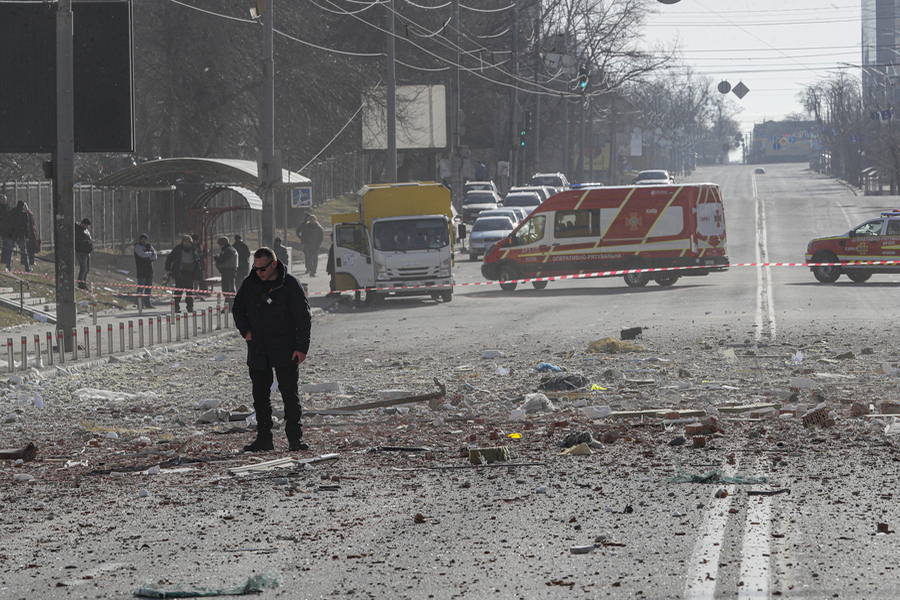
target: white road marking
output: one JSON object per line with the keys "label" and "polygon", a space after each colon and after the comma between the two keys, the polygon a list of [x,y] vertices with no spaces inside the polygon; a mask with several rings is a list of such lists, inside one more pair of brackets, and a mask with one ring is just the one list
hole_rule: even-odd
{"label": "white road marking", "polygon": [[741,554],[740,581],[744,584],[738,588],[738,600],[754,600],[770,597],[769,585],[770,575],[771,535],[770,537],[772,496],[749,497]]}
{"label": "white road marking", "polygon": [[[774,312],[773,290],[771,284],[771,271],[769,266],[757,267],[757,289],[756,340],[761,342],[766,336],[770,342],[775,340],[777,327]],[[756,204],[755,217],[755,229],[757,237],[756,250],[756,263],[768,263],[767,240],[767,233],[764,202],[759,199],[755,174],[751,174],[752,194]]]}
{"label": "white road marking", "polygon": [[735,491],[735,486],[727,486],[728,497],[721,499],[710,498],[710,509],[705,512],[703,525],[691,556],[685,596],[689,600],[714,600],[716,596],[716,583],[723,541],[730,510]]}

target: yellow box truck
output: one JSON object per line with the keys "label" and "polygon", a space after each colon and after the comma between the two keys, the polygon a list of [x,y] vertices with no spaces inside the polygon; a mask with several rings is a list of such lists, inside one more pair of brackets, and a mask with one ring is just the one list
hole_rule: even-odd
{"label": "yellow box truck", "polygon": [[438,182],[408,182],[404,183],[366,185],[357,192],[358,212],[335,214],[332,218],[336,284],[339,291],[366,291],[366,301],[376,301],[387,296],[430,295],[445,302],[452,301],[454,280],[452,274],[454,243],[453,217],[450,191]]}

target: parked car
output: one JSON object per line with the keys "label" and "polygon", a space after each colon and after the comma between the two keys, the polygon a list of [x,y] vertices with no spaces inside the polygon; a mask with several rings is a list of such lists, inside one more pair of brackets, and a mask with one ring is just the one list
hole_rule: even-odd
{"label": "parked car", "polygon": [[763,167],[756,167],[754,171],[755,174],[765,174],[766,172],[765,168]]}
{"label": "parked car", "polygon": [[647,170],[643,171],[640,171],[633,181],[633,185],[667,185],[675,183],[675,177],[664,170]]}
{"label": "parked car", "polygon": [[496,185],[493,181],[467,181],[463,187],[463,196],[467,195],[471,191],[491,191],[499,195],[499,191]]}
{"label": "parked car", "polygon": [[474,190],[467,193],[464,199],[462,209],[462,219],[464,223],[473,223],[481,211],[494,209],[499,207],[501,200],[500,196],[496,192],[485,190]]}
{"label": "parked car", "polygon": [[512,220],[514,225],[523,220],[527,215],[527,211],[522,207],[506,207],[502,206],[496,209],[486,211],[482,211],[479,215],[479,218],[483,218],[491,216],[507,216]]}
{"label": "parked car", "polygon": [[835,236],[813,239],[808,245],[805,258],[807,263],[829,263],[810,267],[816,279],[823,283],[833,283],[844,273],[852,281],[858,283],[866,282],[873,274],[900,273],[900,264],[868,265],[854,264],[860,262],[889,261],[900,261],[900,208],[890,212],[882,212],[878,218],[867,221],[845,233]]}
{"label": "parked car", "polygon": [[511,217],[507,215],[479,217],[475,222],[473,226],[469,241],[469,256],[472,261],[477,260],[479,256],[483,255],[496,243],[507,236],[514,228],[514,224]]}
{"label": "parked car", "polygon": [[564,174],[558,172],[556,173],[538,173],[533,175],[529,183],[532,186],[552,186],[559,192],[569,189],[570,185],[569,182]]}
{"label": "parked car", "polygon": [[542,204],[542,201],[537,192],[526,192],[510,192],[503,201],[503,207],[522,207],[529,213]]}
{"label": "parked car", "polygon": [[540,197],[542,202],[547,200],[550,197],[556,193],[556,189],[550,186],[518,186],[510,188],[508,193],[525,192],[536,192]]}

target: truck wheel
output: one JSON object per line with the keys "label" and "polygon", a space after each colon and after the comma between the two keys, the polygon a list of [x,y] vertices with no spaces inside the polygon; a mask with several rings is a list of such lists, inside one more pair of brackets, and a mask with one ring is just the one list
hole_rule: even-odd
{"label": "truck wheel", "polygon": [[548,281],[533,281],[532,284],[535,290],[542,290],[546,288],[548,284]]}
{"label": "truck wheel", "polygon": [[649,274],[645,273],[630,273],[623,276],[625,283],[630,287],[644,287],[648,283],[650,279]]}
{"label": "truck wheel", "polygon": [[[498,275],[498,279],[501,281],[508,281],[518,279],[518,274],[514,268],[508,264],[504,264],[500,269]],[[501,283],[500,286],[503,291],[514,291],[518,283],[512,282],[510,283]]]}
{"label": "truck wheel", "polygon": [[453,294],[452,290],[447,290],[449,291],[444,291],[440,293],[440,297],[441,299],[444,303],[448,303],[452,301]]}
{"label": "truck wheel", "polygon": [[871,278],[872,274],[867,272],[858,270],[854,271],[847,270],[846,274],[853,282],[858,283],[863,283],[867,281]]}
{"label": "truck wheel", "polygon": [[657,284],[664,287],[671,286],[678,280],[680,276],[671,274],[667,274],[665,275],[660,275],[655,278]]}
{"label": "truck wheel", "polygon": [[[839,266],[818,266],[813,268],[814,277],[820,282],[825,283],[834,283],[840,276],[843,269]],[[830,252],[813,255],[812,262],[817,263],[834,263],[839,262],[836,256]]]}

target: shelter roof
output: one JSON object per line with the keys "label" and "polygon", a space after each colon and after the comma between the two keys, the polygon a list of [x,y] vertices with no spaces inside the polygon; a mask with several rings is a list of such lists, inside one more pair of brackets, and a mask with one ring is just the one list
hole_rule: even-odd
{"label": "shelter roof", "polygon": [[[148,161],[116,172],[95,183],[100,187],[120,187],[136,189],[168,189],[179,184],[224,185],[235,185],[254,189],[258,188],[257,162],[248,160],[209,158],[177,157]],[[295,172],[282,169],[282,183],[275,185],[281,187],[291,187],[307,185],[311,183],[310,179]]]}

